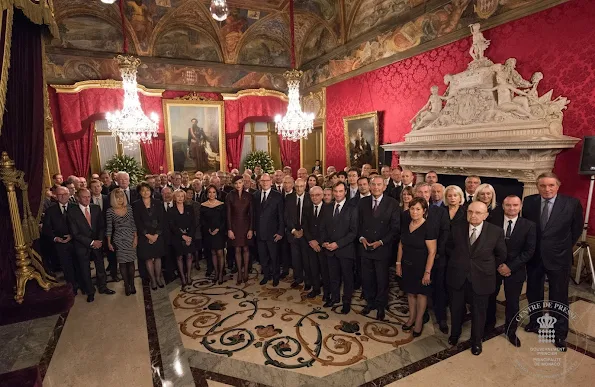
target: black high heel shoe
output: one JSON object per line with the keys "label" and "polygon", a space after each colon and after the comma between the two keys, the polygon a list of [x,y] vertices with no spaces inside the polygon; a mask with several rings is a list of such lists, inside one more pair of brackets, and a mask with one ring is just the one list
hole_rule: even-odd
{"label": "black high heel shoe", "polygon": [[410,325],[403,324],[402,326],[402,330],[403,332],[407,332],[411,331],[413,327],[416,324],[414,323],[413,323]]}
{"label": "black high heel shoe", "polygon": [[418,332],[417,333],[414,329],[412,332],[412,336],[415,338],[420,337],[422,335],[423,331],[423,326],[422,324],[422,329]]}

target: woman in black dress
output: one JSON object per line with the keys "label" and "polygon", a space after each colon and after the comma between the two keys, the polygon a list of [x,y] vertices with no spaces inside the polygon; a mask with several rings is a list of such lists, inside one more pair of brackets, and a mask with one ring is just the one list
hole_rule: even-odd
{"label": "woman in black dress", "polygon": [[202,233],[205,246],[206,249],[211,251],[212,260],[215,271],[215,278],[219,284],[223,284],[223,273],[225,262],[225,258],[223,252],[225,246],[226,228],[226,209],[225,204],[217,199],[217,188],[213,185],[209,185],[206,190],[207,200],[201,204]]}
{"label": "woman in black dress", "polygon": [[404,332],[409,331],[413,328],[413,336],[417,337],[421,335],[423,328],[423,317],[427,304],[427,297],[432,294],[431,284],[431,273],[437,248],[437,239],[425,218],[428,208],[428,203],[422,198],[414,198],[409,205],[410,222],[402,231],[398,251],[396,270],[397,276],[402,277],[401,289],[408,294],[409,318],[402,328]]}
{"label": "woman in black dress", "polygon": [[229,240],[228,247],[235,248],[235,260],[238,271],[236,284],[240,285],[243,281],[245,284],[248,280],[249,258],[250,258],[249,247],[252,243],[253,232],[252,228],[253,218],[252,195],[245,191],[242,176],[235,176],[233,180],[233,185],[234,189],[226,198],[227,221],[228,235]]}
{"label": "woman in black dress", "polygon": [[202,254],[202,233],[200,225],[200,210],[201,208],[200,203],[194,200],[195,196],[195,192],[194,188],[190,187],[185,189],[186,200],[185,204],[192,206],[195,218],[195,223],[196,227],[194,237],[195,252],[194,255],[196,256],[195,267],[198,270],[200,270],[199,262],[201,258]]}
{"label": "woman in black dress", "polygon": [[[176,254],[178,270],[181,278],[182,288],[191,283],[191,274],[193,255],[195,247],[193,242],[196,228],[194,212],[191,206],[185,204],[185,192],[178,188],[174,193],[174,207],[169,210],[167,214],[168,215],[171,238],[171,243]],[[186,263],[186,272],[184,269],[184,259]]]}
{"label": "woman in black dress", "polygon": [[464,205],[465,201],[463,192],[461,188],[455,185],[450,185],[445,188],[444,195],[443,203],[445,204],[449,214],[450,223],[451,227],[462,220],[466,220],[466,213]]}
{"label": "woman in black dress", "polygon": [[156,199],[152,198],[153,188],[146,182],[141,182],[136,189],[142,199],[137,201],[133,204],[133,213],[138,235],[137,255],[140,261],[144,261],[150,278],[151,288],[156,291],[158,285],[161,289],[165,286],[162,271],[161,257],[166,255],[165,250],[166,243],[165,236],[169,228],[164,207],[161,201]]}

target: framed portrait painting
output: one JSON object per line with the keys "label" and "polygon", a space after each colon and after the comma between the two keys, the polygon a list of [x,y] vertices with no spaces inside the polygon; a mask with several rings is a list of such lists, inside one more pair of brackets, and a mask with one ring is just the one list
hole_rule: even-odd
{"label": "framed portrait painting", "polygon": [[208,101],[173,99],[164,99],[163,103],[166,149],[166,155],[169,171],[211,172],[221,170],[226,170],[226,155],[224,121],[224,101]]}
{"label": "framed portrait painting", "polygon": [[344,122],[345,144],[347,159],[347,166],[361,169],[364,164],[370,164],[374,170],[378,168],[378,112],[372,112],[343,118]]}

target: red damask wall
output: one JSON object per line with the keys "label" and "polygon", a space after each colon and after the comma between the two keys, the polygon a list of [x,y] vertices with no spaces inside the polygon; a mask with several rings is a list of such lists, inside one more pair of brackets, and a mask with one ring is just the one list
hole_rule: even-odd
{"label": "red damask wall", "polygon": [[[545,76],[539,87],[541,94],[553,88],[555,96],[562,95],[568,97],[571,102],[564,114],[564,134],[581,138],[586,135],[595,135],[595,27],[595,0],[574,0],[555,7],[486,31],[484,35],[492,44],[485,54],[495,62],[502,62],[511,56],[518,59],[517,69],[527,80],[534,71],[541,71]],[[465,70],[470,58],[468,53],[471,37],[361,75],[328,87],[326,92],[327,104],[327,165],[334,165],[339,169],[345,168],[346,162],[343,128],[343,117],[377,110],[381,112],[380,143],[392,143],[402,141],[410,129],[409,119],[426,103],[431,85],[440,85],[440,93],[444,92],[443,76],[448,73],[456,73]],[[563,183],[561,192],[580,198],[585,207],[589,178],[577,174],[582,142],[573,149],[562,152],[557,158],[554,171],[559,175]],[[595,225],[595,213],[589,222]]]}

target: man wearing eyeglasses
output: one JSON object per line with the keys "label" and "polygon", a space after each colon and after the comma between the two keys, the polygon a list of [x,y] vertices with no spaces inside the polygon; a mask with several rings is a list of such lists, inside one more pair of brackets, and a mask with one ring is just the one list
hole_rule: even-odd
{"label": "man wearing eyeglasses", "polygon": [[517,323],[515,317],[519,310],[519,301],[523,285],[527,275],[526,264],[534,254],[536,246],[536,226],[534,222],[519,216],[522,206],[522,201],[518,196],[510,195],[503,200],[503,212],[496,212],[490,219],[490,223],[503,228],[505,233],[505,240],[507,248],[507,257],[504,263],[500,264],[497,269],[496,287],[495,291],[490,297],[488,306],[484,336],[488,335],[494,330],[496,321],[496,299],[503,281],[506,300],[505,317],[505,332],[510,343],[518,348],[522,344],[516,335]]}

